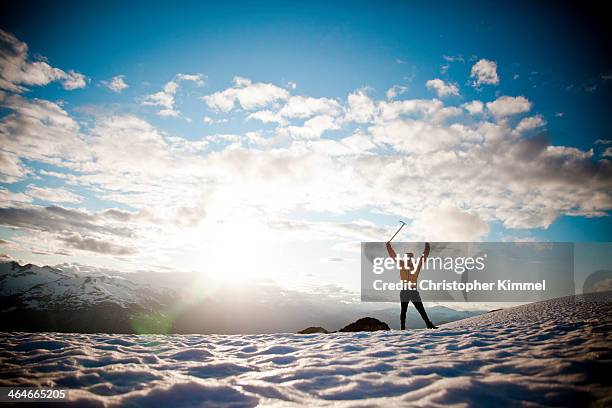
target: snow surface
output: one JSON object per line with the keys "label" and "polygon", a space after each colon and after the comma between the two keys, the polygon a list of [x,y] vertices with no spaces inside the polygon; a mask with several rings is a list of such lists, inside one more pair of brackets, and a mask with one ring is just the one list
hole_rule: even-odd
{"label": "snow surface", "polygon": [[366,333],[237,335],[159,335],[155,336],[45,333],[37,334],[0,334],[0,386],[55,386],[72,388],[71,398],[94,406],[103,405],[188,407],[199,406],[331,406],[440,406],[444,405],[493,406],[523,405],[527,401],[529,406],[612,406],[611,363],[612,294],[602,295],[559,299],[516,307],[447,324],[434,331],[423,330]]}

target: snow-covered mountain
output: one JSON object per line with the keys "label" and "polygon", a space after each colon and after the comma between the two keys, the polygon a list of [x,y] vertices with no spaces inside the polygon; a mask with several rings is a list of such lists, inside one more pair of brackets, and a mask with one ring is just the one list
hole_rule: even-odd
{"label": "snow-covered mountain", "polygon": [[170,330],[166,313],[167,307],[176,297],[174,292],[166,288],[159,288],[143,283],[136,283],[122,276],[114,276],[101,272],[77,273],[47,266],[21,265],[15,262],[0,263],[0,318],[2,322],[3,330],[86,332],[113,332],[126,333],[151,331],[156,332],[166,332]]}
{"label": "snow-covered mountain", "polygon": [[[65,271],[47,266],[42,267],[30,264],[22,266],[15,262],[0,263],[0,296],[16,298],[21,307],[37,310],[46,310],[61,307],[80,308],[103,303],[111,303],[124,308],[136,305],[146,308],[158,306],[162,297],[169,294],[166,290],[156,289],[148,285],[135,283],[121,276],[113,276],[103,273],[77,273]],[[12,306],[5,306],[0,312],[10,311]],[[14,304],[12,308],[18,307]]]}

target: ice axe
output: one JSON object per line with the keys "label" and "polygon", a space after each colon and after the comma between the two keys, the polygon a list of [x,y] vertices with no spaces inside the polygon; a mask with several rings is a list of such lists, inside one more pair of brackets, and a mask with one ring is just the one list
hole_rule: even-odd
{"label": "ice axe", "polygon": [[406,224],[406,223],[400,220],[401,225],[394,235],[390,238],[388,242],[391,242],[392,240],[400,231]]}

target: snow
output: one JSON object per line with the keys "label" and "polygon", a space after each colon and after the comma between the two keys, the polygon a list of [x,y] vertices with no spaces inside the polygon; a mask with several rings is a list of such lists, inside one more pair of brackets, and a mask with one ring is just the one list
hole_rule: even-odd
{"label": "snow", "polygon": [[161,335],[149,336],[92,334],[26,333],[0,334],[0,386],[55,386],[72,388],[71,398],[91,405],[196,407],[223,406],[248,407],[260,404],[266,406],[394,406],[398,405],[439,406],[445,405],[494,406],[522,405],[527,400],[534,406],[583,406],[594,403],[603,406],[612,405],[612,388],[608,373],[612,359],[610,329],[612,325],[612,294],[560,299],[521,306],[446,324],[435,330],[393,331],[369,333],[230,335]]}
{"label": "snow", "polygon": [[20,295],[25,307],[42,310],[54,306],[70,306],[75,307],[95,304],[103,302],[112,302],[124,307],[134,303],[147,304],[156,302],[156,297],[162,292],[154,290],[150,285],[137,284],[119,276],[112,276],[102,272],[88,273],[78,273],[57,269],[47,266],[26,265],[21,266],[13,262],[0,263],[0,296]]}

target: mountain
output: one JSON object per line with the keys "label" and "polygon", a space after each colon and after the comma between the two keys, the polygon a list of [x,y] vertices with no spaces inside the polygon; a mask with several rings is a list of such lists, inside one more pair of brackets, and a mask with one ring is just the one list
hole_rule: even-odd
{"label": "mountain", "polygon": [[0,313],[4,330],[44,331],[99,332],[133,333],[148,326],[155,327],[159,321],[164,321],[163,309],[174,299],[174,293],[166,289],[155,289],[150,285],[138,284],[119,276],[113,276],[103,273],[88,273],[80,274],[47,266],[21,265],[15,262],[0,263]]}
{"label": "mountain", "polygon": [[[284,289],[269,281],[255,281],[244,287],[214,285],[196,274],[140,272],[130,274],[100,270],[82,271],[63,264],[59,267],[23,265],[13,262],[0,263],[0,316],[5,331],[34,331],[133,333],[256,333],[295,332],[308,326],[321,326],[335,331],[362,316],[369,315],[385,322],[392,328],[399,328],[399,305],[390,307],[386,304],[341,301],[332,296]],[[480,312],[458,311],[440,306],[433,306],[427,310],[435,323],[442,323],[473,316]],[[407,324],[410,328],[424,327],[415,310],[409,309]]]}
{"label": "mountain", "polygon": [[135,283],[121,276],[111,276],[105,273],[87,273],[81,274],[65,271],[47,266],[42,267],[30,264],[22,266],[15,262],[0,263],[0,294],[4,297],[11,297],[16,296],[24,307],[39,310],[45,310],[49,308],[60,307],[80,308],[103,303],[112,303],[122,307],[138,305],[144,308],[159,307],[161,297],[170,293],[163,290],[155,289],[149,285]]}

